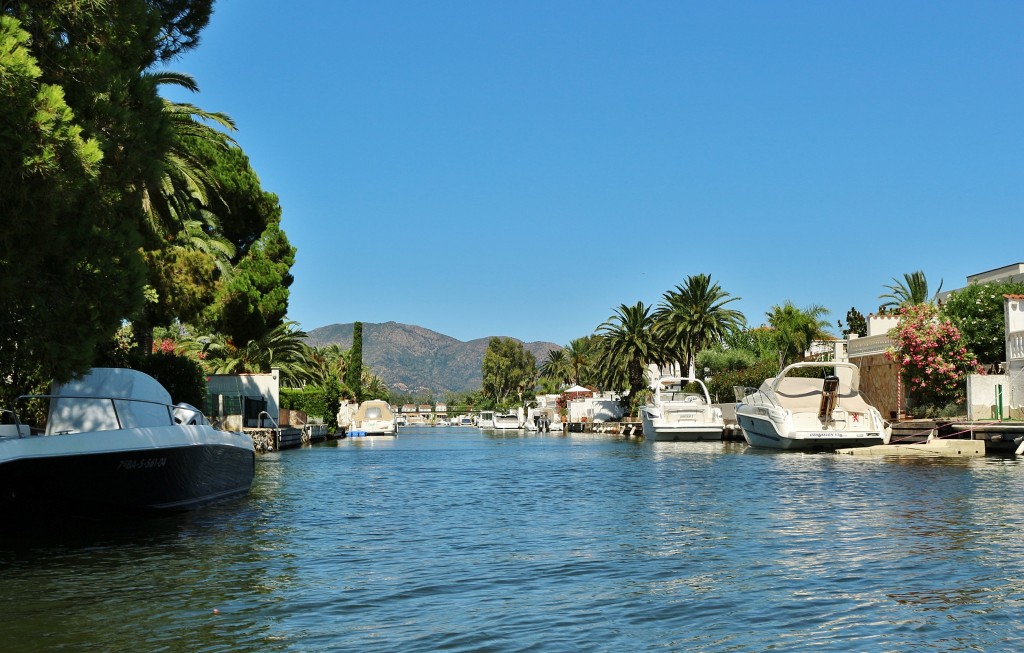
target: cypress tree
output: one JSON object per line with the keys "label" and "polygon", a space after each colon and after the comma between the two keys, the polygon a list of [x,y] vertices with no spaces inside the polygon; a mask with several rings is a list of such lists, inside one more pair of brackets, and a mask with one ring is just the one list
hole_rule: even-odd
{"label": "cypress tree", "polygon": [[345,378],[346,384],[352,392],[357,402],[363,400],[361,383],[362,369],[362,343],[363,323],[356,321],[353,326],[353,339],[349,363]]}

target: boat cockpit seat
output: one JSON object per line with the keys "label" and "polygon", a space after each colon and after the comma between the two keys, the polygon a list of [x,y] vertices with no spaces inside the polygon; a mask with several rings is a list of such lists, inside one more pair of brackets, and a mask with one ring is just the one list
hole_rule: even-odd
{"label": "boat cockpit seat", "polygon": [[189,425],[199,425],[204,423],[203,413],[196,408],[186,403],[179,403],[174,407],[173,412],[174,420],[176,424]]}

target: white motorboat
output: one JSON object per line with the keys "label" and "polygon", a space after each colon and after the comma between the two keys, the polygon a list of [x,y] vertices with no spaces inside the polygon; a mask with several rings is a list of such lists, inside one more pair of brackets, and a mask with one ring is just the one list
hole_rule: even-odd
{"label": "white motorboat", "polygon": [[640,410],[645,440],[654,441],[713,441],[722,439],[724,422],[721,410],[713,405],[706,385],[700,379],[680,377],[664,377],[657,384],[652,401]]}
{"label": "white motorboat", "polygon": [[[859,391],[859,370],[854,364],[843,362],[802,362],[787,366],[775,377],[765,380],[758,389],[736,387],[736,416],[746,441],[752,446],[789,450],[834,450],[840,448],[878,445],[888,441],[891,430],[877,409],[868,403]],[[831,373],[823,377],[798,376],[805,370],[818,370]]]}
{"label": "white motorboat", "polygon": [[541,432],[562,431],[562,425],[556,409],[552,408],[530,408],[524,421],[523,428],[531,432]]}
{"label": "white motorboat", "polygon": [[505,412],[503,413],[495,413],[493,416],[493,428],[496,430],[519,430],[522,426],[519,417],[516,413]]}
{"label": "white motorboat", "polygon": [[360,404],[353,418],[352,428],[349,432],[349,437],[368,436],[397,436],[397,421],[396,416],[390,405],[385,400],[368,400]]}
{"label": "white motorboat", "polygon": [[249,434],[216,430],[201,411],[187,404],[172,405],[168,391],[150,375],[131,369],[95,368],[81,378],[53,388],[52,394],[21,396],[12,411],[4,411],[6,424],[0,426],[0,510],[15,512],[77,514],[122,513],[126,511],[178,511],[247,494],[255,474],[255,450]]}

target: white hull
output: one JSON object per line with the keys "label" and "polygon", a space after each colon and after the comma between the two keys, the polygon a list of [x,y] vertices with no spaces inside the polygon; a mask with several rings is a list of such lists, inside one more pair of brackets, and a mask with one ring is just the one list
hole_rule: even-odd
{"label": "white hull", "polygon": [[[706,385],[700,380],[690,377],[664,377],[658,381],[652,403],[643,407],[640,411],[644,438],[650,441],[721,441],[725,424],[720,409],[712,406]],[[687,388],[693,389],[696,385],[697,392],[686,392]]]}
{"label": "white hull", "polygon": [[393,436],[397,435],[397,425],[393,422],[387,422],[383,423],[377,422],[371,422],[364,425],[354,428],[350,433],[354,435],[357,433],[367,436]]}
{"label": "white hull", "polygon": [[[737,393],[736,418],[746,441],[750,446],[784,450],[823,451],[883,444],[888,438],[888,426],[874,407],[867,403],[859,391],[859,370],[853,364],[842,362],[823,363],[804,362],[789,365],[776,377],[766,380],[759,389],[746,388]],[[820,379],[788,373],[817,368],[832,369],[835,373]]]}
{"label": "white hull", "polygon": [[794,430],[778,429],[772,420],[741,413],[737,409],[737,420],[742,430],[745,441],[751,446],[765,448],[800,451],[821,451],[845,448],[870,446],[883,444],[884,434],[878,431],[850,431],[821,429],[811,430]]}
{"label": "white hull", "polygon": [[397,436],[397,417],[386,402],[381,400],[370,400],[360,404],[352,420],[352,427],[348,434],[353,437],[364,436]]}
{"label": "white hull", "polygon": [[644,438],[653,441],[681,441],[686,442],[709,441],[721,441],[725,422],[720,420],[708,422],[700,421],[682,421],[667,420],[653,414],[646,408],[641,411]]}
{"label": "white hull", "polygon": [[520,430],[522,427],[517,416],[505,416],[495,415],[493,422],[493,428],[496,430]]}

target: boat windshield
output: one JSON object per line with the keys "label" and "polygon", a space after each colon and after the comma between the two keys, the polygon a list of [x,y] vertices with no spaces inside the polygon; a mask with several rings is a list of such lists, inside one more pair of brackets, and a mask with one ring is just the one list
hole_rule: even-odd
{"label": "boat windshield", "polygon": [[177,406],[148,400],[117,397],[78,396],[63,394],[61,395],[27,395],[20,397],[17,406],[18,418],[22,425],[21,432],[48,435],[106,431],[178,424],[201,424],[207,422],[199,410],[185,404]]}

